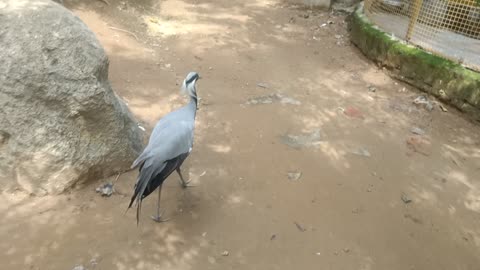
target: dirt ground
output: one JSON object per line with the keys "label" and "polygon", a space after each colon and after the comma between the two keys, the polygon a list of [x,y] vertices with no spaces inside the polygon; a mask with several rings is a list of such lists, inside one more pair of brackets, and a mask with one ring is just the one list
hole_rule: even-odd
{"label": "dirt ground", "polygon": [[202,98],[197,116],[195,146],[185,168],[197,186],[184,190],[180,188],[176,174],[171,176],[163,190],[162,203],[170,222],[157,224],[148,217],[155,212],[156,195],[144,200],[140,225],[136,227],[134,210],[125,213],[137,172],[123,173],[116,185],[116,194],[107,198],[95,194],[95,187],[109,179],[100,180],[61,196],[34,198],[19,192],[1,194],[0,220],[0,261],[3,269],[73,269],[76,265],[89,269],[260,269],[308,269],[471,270],[480,268],[480,128],[446,105],[447,113],[433,100],[433,111],[411,102],[422,93],[393,79],[366,59],[349,43],[345,16],[321,11],[310,11],[275,0],[180,0],[80,1],[68,0],[65,4],[95,32],[110,58],[110,79],[113,87],[146,129],[146,137],[159,117],[186,102],[177,89],[188,71],[197,70],[203,78],[198,84],[198,94]]}

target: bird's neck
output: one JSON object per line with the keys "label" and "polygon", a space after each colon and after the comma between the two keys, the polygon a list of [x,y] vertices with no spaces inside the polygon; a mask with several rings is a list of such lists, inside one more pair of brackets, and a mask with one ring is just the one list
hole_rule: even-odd
{"label": "bird's neck", "polygon": [[197,107],[198,99],[197,101],[197,97],[198,96],[190,95],[190,101],[188,105],[190,107],[191,107],[194,113],[195,116],[196,114]]}
{"label": "bird's neck", "polygon": [[198,99],[196,93],[195,85],[193,84],[189,84],[187,87],[187,92],[190,97],[190,101],[188,105],[193,111],[194,113],[194,117],[196,114]]}

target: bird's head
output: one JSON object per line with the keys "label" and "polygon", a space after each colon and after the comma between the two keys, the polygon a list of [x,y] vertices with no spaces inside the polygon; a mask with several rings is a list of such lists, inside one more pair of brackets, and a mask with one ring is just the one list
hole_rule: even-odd
{"label": "bird's head", "polygon": [[182,86],[182,90],[188,94],[190,96],[194,98],[197,98],[195,85],[198,79],[200,79],[200,77],[198,73],[196,72],[189,72],[183,82]]}

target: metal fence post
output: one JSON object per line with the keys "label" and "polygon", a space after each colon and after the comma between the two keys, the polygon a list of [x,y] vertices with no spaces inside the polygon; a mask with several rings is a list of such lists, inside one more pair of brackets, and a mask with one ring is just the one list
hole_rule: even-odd
{"label": "metal fence post", "polygon": [[409,41],[411,39],[414,28],[419,16],[421,8],[422,8],[423,0],[414,0],[413,9],[412,13],[411,14],[407,32],[406,36],[406,40]]}

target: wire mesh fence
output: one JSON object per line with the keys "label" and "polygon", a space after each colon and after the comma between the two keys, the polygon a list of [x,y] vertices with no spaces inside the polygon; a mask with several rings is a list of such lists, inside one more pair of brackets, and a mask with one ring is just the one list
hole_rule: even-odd
{"label": "wire mesh fence", "polygon": [[385,31],[429,51],[455,61],[459,62],[468,67],[475,70],[480,71],[480,0],[365,0],[365,13],[370,20]]}

